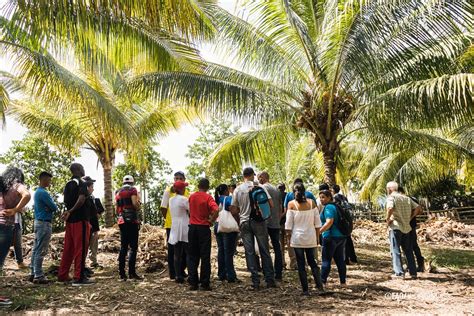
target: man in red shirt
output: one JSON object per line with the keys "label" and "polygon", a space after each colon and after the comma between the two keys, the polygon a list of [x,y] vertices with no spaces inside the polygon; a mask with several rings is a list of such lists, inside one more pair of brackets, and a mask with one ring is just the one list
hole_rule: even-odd
{"label": "man in red shirt", "polygon": [[[191,195],[189,199],[190,217],[190,221],[188,237],[189,241],[188,247],[188,262],[190,290],[194,291],[198,289],[198,280],[200,280],[202,290],[211,291],[210,283],[211,267],[210,259],[211,251],[211,232],[210,227],[217,218],[219,208],[213,197],[207,193],[210,185],[209,180],[202,178],[199,182],[198,187],[199,191]],[[198,265],[201,260],[200,279],[198,275]]]}

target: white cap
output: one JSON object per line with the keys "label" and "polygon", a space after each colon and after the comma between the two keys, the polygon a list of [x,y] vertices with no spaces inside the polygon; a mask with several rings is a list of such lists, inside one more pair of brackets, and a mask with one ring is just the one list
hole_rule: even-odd
{"label": "white cap", "polygon": [[126,175],[125,177],[124,175],[123,182],[124,183],[134,183],[134,178],[130,175]]}

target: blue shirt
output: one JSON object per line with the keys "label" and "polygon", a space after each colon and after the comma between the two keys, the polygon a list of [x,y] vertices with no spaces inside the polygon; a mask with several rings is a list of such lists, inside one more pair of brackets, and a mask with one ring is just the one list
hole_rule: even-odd
{"label": "blue shirt", "polygon": [[225,202],[224,209],[228,211],[229,211],[229,208],[232,202],[232,197],[230,196],[219,196],[218,204],[220,205],[223,204],[223,203],[225,199]]}
{"label": "blue shirt", "polygon": [[57,205],[54,202],[48,191],[39,186],[35,193],[34,198],[34,214],[35,220],[49,221],[50,223],[52,220],[53,212],[57,211],[58,209]]}
{"label": "blue shirt", "polygon": [[321,212],[320,217],[323,227],[326,222],[326,219],[334,219],[334,221],[331,227],[327,230],[322,233],[323,238],[334,237],[344,237],[344,236],[337,227],[336,224],[339,220],[339,216],[335,205],[333,204],[327,204],[328,205],[325,205],[322,214]]}
{"label": "blue shirt", "polygon": [[[284,202],[284,208],[287,209],[288,207],[289,202],[295,199],[294,196],[294,192],[289,192],[288,194],[287,192]],[[309,191],[305,191],[305,195],[307,199],[312,199],[316,204],[316,199],[314,195]]]}

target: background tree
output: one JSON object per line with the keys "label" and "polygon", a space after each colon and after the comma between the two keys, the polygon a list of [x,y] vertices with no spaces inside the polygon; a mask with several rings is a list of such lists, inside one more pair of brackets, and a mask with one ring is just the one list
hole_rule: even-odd
{"label": "background tree", "polygon": [[197,186],[199,178],[206,177],[211,181],[211,187],[215,187],[221,183],[228,183],[235,182],[234,174],[241,174],[241,170],[238,170],[230,168],[222,168],[217,170],[209,166],[209,160],[210,156],[217,146],[228,137],[235,134],[237,131],[231,122],[216,119],[212,119],[211,121],[199,125],[199,135],[195,142],[192,145],[188,146],[188,150],[185,156],[191,160],[186,170],[186,176],[193,185]]}
{"label": "background tree", "polygon": [[113,177],[114,187],[117,189],[121,187],[123,183],[123,177],[126,175],[133,175],[135,183],[139,188],[141,196],[143,217],[143,222],[155,225],[162,225],[161,213],[159,210],[161,203],[162,195],[168,183],[167,178],[171,175],[172,171],[169,162],[165,159],[161,157],[160,153],[155,150],[151,147],[148,147],[145,152],[141,169],[137,168],[137,164],[130,161],[116,166],[113,172]]}
{"label": "background tree", "polygon": [[[30,190],[36,190],[39,182],[38,176],[43,170],[52,173],[54,177],[51,185],[48,190],[58,206],[63,210],[62,196],[64,188],[70,177],[69,167],[78,153],[77,151],[67,152],[60,152],[43,140],[45,139],[29,134],[21,140],[13,141],[12,145],[4,154],[0,155],[0,163],[6,165],[11,165],[22,169],[25,175],[25,182]],[[27,212],[24,216],[24,222],[27,228],[31,230],[33,226],[32,220],[33,216],[32,212]],[[63,224],[58,215],[54,217],[54,229],[56,231],[62,228]]]}
{"label": "background tree", "polygon": [[[215,43],[226,55],[230,64],[238,65],[239,69],[208,63],[204,73],[174,72],[144,74],[131,82],[130,87],[137,93],[147,92],[158,99],[171,97],[211,112],[235,117],[263,128],[262,133],[268,132],[267,125],[273,125],[273,134],[279,130],[282,139],[290,126],[307,132],[317,149],[323,154],[326,183],[335,184],[337,158],[340,152],[340,141],[353,131],[358,129],[387,130],[391,128],[434,127],[451,128],[474,119],[474,109],[472,95],[473,75],[462,71],[455,61],[470,45],[472,3],[464,1],[383,1],[350,1],[330,0],[318,2],[306,1],[270,0],[266,1],[244,1],[248,17],[244,20],[214,5],[206,5],[205,10],[216,24],[219,36]],[[361,119],[370,125],[360,125]]]}

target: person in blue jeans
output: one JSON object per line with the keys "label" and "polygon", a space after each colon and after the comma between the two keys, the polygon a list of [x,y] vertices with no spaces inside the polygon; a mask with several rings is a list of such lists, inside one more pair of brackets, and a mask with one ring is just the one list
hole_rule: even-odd
{"label": "person in blue jeans", "polygon": [[[236,273],[233,261],[236,248],[236,241],[238,236],[238,232],[222,233],[218,233],[218,222],[216,222],[214,226],[214,231],[216,238],[218,249],[218,277],[220,281],[226,280],[230,283],[239,282]],[[220,184],[215,190],[215,198],[221,210],[231,211],[229,209],[232,202],[232,198],[229,194],[229,187],[225,184]]]}
{"label": "person in blue jeans", "polygon": [[321,230],[322,236],[322,262],[321,279],[325,285],[330,272],[333,257],[337,267],[341,285],[346,285],[346,274],[345,251],[346,236],[341,233],[337,226],[339,219],[337,210],[333,200],[332,193],[328,190],[324,190],[319,193],[320,201],[324,207],[320,217],[322,224]]}
{"label": "person in blue jeans", "polygon": [[51,183],[52,175],[47,172],[42,172],[39,176],[39,186],[34,195],[34,227],[35,237],[31,261],[31,268],[30,281],[37,284],[45,284],[49,282],[43,271],[42,267],[44,258],[48,251],[52,232],[52,226],[53,214],[59,209],[46,189]]}

